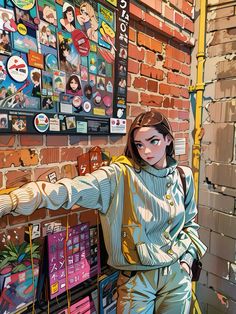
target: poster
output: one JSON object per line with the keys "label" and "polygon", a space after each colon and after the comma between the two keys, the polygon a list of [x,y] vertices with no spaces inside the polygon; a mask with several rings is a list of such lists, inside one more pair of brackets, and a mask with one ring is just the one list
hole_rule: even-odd
{"label": "poster", "polygon": [[[5,115],[3,121],[7,120],[4,127],[0,128],[0,133],[38,133],[39,129],[35,122],[35,116],[41,113],[46,114],[50,126],[40,133],[63,134],[106,134],[113,133],[114,129],[110,130],[110,119],[126,119],[127,69],[127,65],[129,10],[128,1],[111,1],[79,0],[56,1],[28,0],[21,2],[14,0],[10,0],[0,5],[0,114]],[[25,128],[20,128],[12,125],[18,115],[24,118]],[[120,128],[116,128],[115,133],[119,133]],[[120,134],[125,134],[122,129]]]}
{"label": "poster", "polygon": [[102,314],[116,314],[116,310],[117,296],[116,290],[117,280],[119,275],[119,271],[117,271],[102,279],[99,283],[99,313]]}

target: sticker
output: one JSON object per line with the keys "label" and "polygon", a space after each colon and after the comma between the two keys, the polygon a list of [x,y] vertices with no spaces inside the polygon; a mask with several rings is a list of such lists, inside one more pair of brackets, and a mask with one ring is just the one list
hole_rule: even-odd
{"label": "sticker", "polygon": [[83,106],[83,110],[86,112],[90,112],[91,108],[91,106],[90,102],[86,101],[87,102],[84,102]]}
{"label": "sticker", "polygon": [[102,99],[102,95],[98,92],[97,91],[94,95],[94,96],[93,100],[95,105],[99,106],[101,103]]}
{"label": "sticker", "polygon": [[78,108],[82,105],[82,101],[81,97],[77,96],[75,96],[72,101],[72,105],[76,108]]}
{"label": "sticker", "polygon": [[46,55],[45,58],[45,63],[49,70],[57,70],[58,67],[57,62],[57,57],[54,55],[50,53]]}
{"label": "sticker", "polygon": [[22,1],[18,0],[12,0],[12,1],[15,5],[17,7],[20,9],[27,10],[25,11],[30,10],[34,7],[35,3],[35,0],[26,0]]}
{"label": "sticker", "polygon": [[49,120],[47,116],[43,113],[39,113],[41,114],[36,115],[34,121],[34,125],[37,131],[41,133],[43,133],[47,131],[49,127]]}
{"label": "sticker", "polygon": [[17,25],[17,29],[20,34],[22,35],[26,35],[27,33],[27,29],[25,25],[21,23]]}
{"label": "sticker", "polygon": [[0,114],[0,129],[7,129],[8,127],[8,115],[6,114]]}
{"label": "sticker", "polygon": [[60,131],[60,120],[56,118],[50,118],[49,121],[50,125],[49,126],[49,130],[52,131]]}
{"label": "sticker", "polygon": [[76,131],[79,133],[87,133],[87,122],[83,121],[77,121],[77,127]]}
{"label": "sticker", "polygon": [[124,110],[126,109],[122,108],[119,108],[117,111],[117,116],[118,118],[122,118],[123,114],[124,114]]}
{"label": "sticker", "polygon": [[33,20],[35,25],[39,25],[40,23],[40,19],[37,17],[35,17],[34,20]]}
{"label": "sticker", "polygon": [[104,116],[105,114],[105,109],[101,108],[94,108],[93,110],[93,114],[96,115],[100,115]]}
{"label": "sticker", "polygon": [[4,8],[0,8],[0,29],[6,31],[11,32],[15,32],[17,30],[17,26],[15,22],[14,12],[11,10],[9,10]]}
{"label": "sticker", "polygon": [[90,85],[86,85],[84,88],[84,95],[89,99],[93,98],[92,97],[92,87]]}
{"label": "sticker", "polygon": [[72,39],[75,47],[78,52],[81,56],[88,56],[88,55],[90,51],[90,45],[88,37],[80,30],[77,29],[72,32]]}
{"label": "sticker", "polygon": [[27,130],[26,126],[27,126],[26,120],[26,116],[11,116],[12,126],[12,131],[21,132],[26,132]]}
{"label": "sticker", "polygon": [[38,68],[43,70],[44,68],[44,56],[41,54],[37,52],[30,50],[29,51],[29,52],[27,56],[28,56],[28,65],[34,67]]}
{"label": "sticker", "polygon": [[12,79],[13,79],[17,82],[23,82],[27,79],[28,75],[28,68],[26,63],[21,57],[17,56],[11,56],[8,60],[7,64],[7,68],[8,72]]}
{"label": "sticker", "polygon": [[111,4],[116,7],[117,7],[117,0],[107,0],[105,1]]}
{"label": "sticker", "polygon": [[119,119],[111,118],[110,121],[110,132],[113,133],[120,133],[125,134],[126,132],[126,120],[124,119]]}
{"label": "sticker", "polygon": [[63,113],[67,113],[72,114],[73,112],[73,108],[71,104],[69,103],[60,103],[60,111]]}
{"label": "sticker", "polygon": [[110,106],[111,108],[112,102],[112,98],[109,96],[105,96],[104,98],[103,96],[103,101],[105,106],[109,108]]}

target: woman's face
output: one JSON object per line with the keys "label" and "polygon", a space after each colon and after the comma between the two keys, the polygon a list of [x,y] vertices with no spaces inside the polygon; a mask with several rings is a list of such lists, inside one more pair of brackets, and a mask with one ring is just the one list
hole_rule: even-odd
{"label": "woman's face", "polygon": [[84,22],[88,22],[90,19],[89,15],[85,6],[84,6],[80,8],[81,16],[82,14],[83,20]]}
{"label": "woman's face", "polygon": [[76,90],[78,87],[78,82],[74,79],[72,79],[70,83],[70,86],[72,90]]}
{"label": "woman's face", "polygon": [[74,20],[74,16],[72,11],[68,11],[66,14],[66,17],[69,23],[70,23]]}
{"label": "woman's face", "polygon": [[166,160],[166,147],[170,144],[172,140],[168,135],[164,137],[164,136],[153,127],[141,127],[141,128],[134,130],[134,142],[136,146],[138,152],[140,156],[145,162],[154,167],[158,168],[164,163],[162,162]]}

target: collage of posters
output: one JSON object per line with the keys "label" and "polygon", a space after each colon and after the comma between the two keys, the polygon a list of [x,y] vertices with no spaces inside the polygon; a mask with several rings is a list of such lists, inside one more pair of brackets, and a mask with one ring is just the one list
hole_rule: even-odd
{"label": "collage of posters", "polygon": [[[112,132],[110,119],[126,120],[126,94],[129,9],[128,0],[112,1],[104,0],[100,3],[94,0],[50,0],[46,2],[42,0],[0,0],[0,132],[53,133],[86,133],[107,134]],[[114,133],[126,133],[117,124]]]}

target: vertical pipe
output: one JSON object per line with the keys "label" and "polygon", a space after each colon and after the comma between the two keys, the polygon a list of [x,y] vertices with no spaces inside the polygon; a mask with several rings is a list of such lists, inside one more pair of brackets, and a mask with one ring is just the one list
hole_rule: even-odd
{"label": "vertical pipe", "polygon": [[[205,52],[205,48],[206,42],[205,44],[206,28],[206,4],[207,0],[200,0],[200,5],[199,28],[198,48],[197,59],[197,69],[196,92],[196,108],[195,117],[194,134],[193,155],[192,164],[193,174],[195,189],[195,195],[196,203],[198,203],[199,191],[199,182],[200,162],[201,144],[202,130],[201,126],[202,122],[202,111],[203,95],[205,86],[204,81],[204,74]],[[193,303],[193,309],[192,313],[195,314],[197,313],[200,314],[201,312],[200,308],[196,299]],[[193,283],[192,286],[194,296],[196,292],[196,283]]]}

